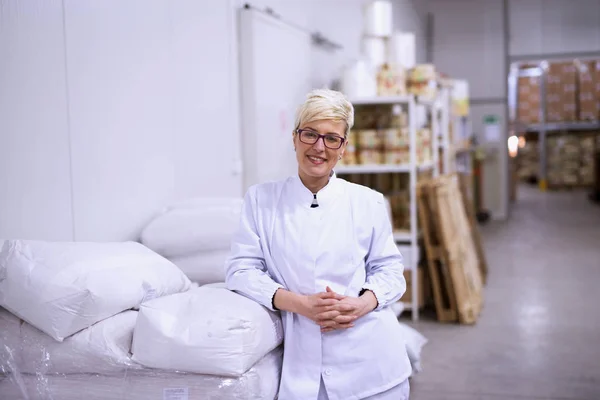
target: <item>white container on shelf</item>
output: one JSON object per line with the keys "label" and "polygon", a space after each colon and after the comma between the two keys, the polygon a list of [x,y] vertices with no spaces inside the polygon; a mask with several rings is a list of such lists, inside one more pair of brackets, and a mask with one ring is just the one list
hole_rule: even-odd
{"label": "white container on shelf", "polygon": [[386,58],[389,63],[393,65],[397,65],[407,69],[413,68],[416,64],[416,41],[415,34],[411,32],[402,32],[396,31],[389,37],[387,45],[387,53]]}
{"label": "white container on shelf", "polygon": [[425,105],[420,104],[416,104],[416,123],[417,129],[421,129],[425,127],[427,125],[428,121],[427,109]]}
{"label": "white container on shelf", "polygon": [[368,2],[364,6],[364,27],[363,32],[366,36],[389,37],[393,31],[393,23],[392,2],[388,0],[376,0]]}
{"label": "white container on shelf", "polygon": [[374,97],[377,93],[377,88],[376,75],[373,68],[368,65],[368,63],[363,60],[357,60],[352,63],[343,69],[341,83],[341,90],[347,97],[352,98]]}
{"label": "white container on shelf", "polygon": [[383,37],[363,36],[361,40],[361,51],[364,59],[377,71],[383,64],[387,62],[387,39]]}

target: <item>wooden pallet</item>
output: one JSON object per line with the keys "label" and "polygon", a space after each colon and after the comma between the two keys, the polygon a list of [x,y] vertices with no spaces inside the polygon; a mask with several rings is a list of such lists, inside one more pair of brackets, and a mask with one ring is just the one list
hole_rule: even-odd
{"label": "wooden pallet", "polygon": [[426,180],[418,183],[417,190],[418,211],[420,222],[420,226],[423,237],[426,253],[428,273],[431,286],[436,313],[438,321],[443,322],[454,322],[458,320],[456,301],[448,267],[441,250],[441,240],[438,235],[439,231],[434,223],[440,218],[436,215],[437,210],[431,202],[434,180]]}
{"label": "wooden pallet", "polygon": [[472,175],[463,174],[459,174],[459,183],[462,199],[470,227],[471,234],[475,247],[477,255],[479,268],[480,270],[482,281],[485,285],[487,283],[488,269],[487,259],[486,258],[476,217],[476,214],[474,206],[469,195],[469,180]]}
{"label": "wooden pallet", "polygon": [[434,203],[437,208],[439,218],[437,225],[439,229],[443,253],[447,261],[454,290],[456,301],[459,322],[467,324],[475,323],[481,311],[483,300],[482,281],[477,254],[459,187],[458,177],[455,174],[438,178],[434,187]]}
{"label": "wooden pallet", "polygon": [[470,324],[476,322],[483,304],[483,289],[482,276],[475,243],[460,189],[458,176],[454,174],[419,183],[417,191],[419,216],[423,233],[428,264],[428,270],[431,280],[438,320],[444,322],[457,320],[461,323]]}

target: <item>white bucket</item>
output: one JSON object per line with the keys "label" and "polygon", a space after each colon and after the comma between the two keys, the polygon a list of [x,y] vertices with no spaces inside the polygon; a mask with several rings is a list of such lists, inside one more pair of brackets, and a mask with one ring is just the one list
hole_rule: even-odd
{"label": "white bucket", "polygon": [[349,98],[355,98],[374,97],[377,93],[377,87],[376,76],[373,69],[363,60],[357,60],[343,69],[341,83],[341,91]]}
{"label": "white bucket", "polygon": [[393,23],[392,2],[387,0],[374,0],[364,5],[364,35],[382,37],[388,37],[392,34],[393,28]]}
{"label": "white bucket", "polygon": [[370,37],[366,36],[361,39],[362,46],[361,47],[363,58],[368,61],[369,65],[377,71],[383,64],[387,62],[386,55],[387,51],[386,44],[386,39],[382,37]]}
{"label": "white bucket", "polygon": [[415,34],[410,32],[394,32],[389,39],[387,45],[387,61],[391,64],[401,66],[407,70],[413,68],[416,64],[416,41]]}

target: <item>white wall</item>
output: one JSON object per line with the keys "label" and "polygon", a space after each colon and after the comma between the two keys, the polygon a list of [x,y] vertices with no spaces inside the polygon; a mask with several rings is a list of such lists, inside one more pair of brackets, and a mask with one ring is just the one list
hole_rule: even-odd
{"label": "white wall", "polygon": [[37,0],[26,3],[19,0],[3,0],[0,4],[0,238],[37,236],[55,240],[72,239],[72,218],[69,149],[69,137],[65,83],[65,63],[62,9],[60,0]]}
{"label": "white wall", "polygon": [[483,206],[490,211],[495,218],[504,219],[508,212],[507,157],[505,149],[505,140],[491,143],[485,143],[483,118],[487,115],[494,115],[498,117],[504,132],[506,131],[506,108],[505,103],[506,91],[505,40],[504,36],[503,5],[501,0],[430,0],[430,10],[433,14],[433,61],[439,70],[451,76],[468,80],[471,100],[470,116],[474,133],[489,150],[489,156],[484,165],[483,176]]}
{"label": "white wall", "polygon": [[168,202],[192,196],[209,195],[241,195],[240,155],[235,57],[234,7],[228,2],[200,2],[193,0],[77,1],[73,0],[31,1],[2,1],[0,9],[0,132],[2,136],[0,184],[0,237],[20,237],[53,240],[133,240],[147,220]]}
{"label": "white wall", "polygon": [[503,97],[505,92],[505,82],[503,18],[502,0],[430,0],[430,5],[434,20],[433,35],[433,60],[438,69],[454,77],[463,77],[469,80],[470,97],[475,98]]}
{"label": "white wall", "polygon": [[600,0],[509,0],[510,55],[518,56],[542,54],[577,53],[590,52],[600,52]]}
{"label": "white wall", "polygon": [[76,0],[67,0],[65,10],[72,146],[75,235],[78,240],[103,240],[133,238],[155,212],[167,203],[189,196],[240,195],[240,177],[233,174],[232,169],[240,150],[232,94],[230,43],[232,39],[230,10],[227,6],[213,7],[206,3],[189,0],[172,2],[155,0],[81,2]]}

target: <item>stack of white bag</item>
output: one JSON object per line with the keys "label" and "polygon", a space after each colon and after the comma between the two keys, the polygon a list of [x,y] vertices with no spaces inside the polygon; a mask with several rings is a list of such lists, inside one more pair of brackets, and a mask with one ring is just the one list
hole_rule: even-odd
{"label": "stack of white bag", "polygon": [[283,329],[280,317],[252,300],[230,291],[222,285],[217,284],[196,288],[184,293],[153,300],[141,305],[133,340],[133,360],[149,367],[205,374],[239,377],[263,357],[281,344],[283,340]]}
{"label": "stack of white bag", "polygon": [[[224,289],[210,288],[212,300],[222,300],[219,307],[194,294],[198,289],[190,291],[191,283],[180,270],[167,260],[137,243],[102,244],[80,243],[55,243],[11,241],[5,244],[0,255],[0,305],[12,312],[0,308],[0,391],[2,399],[79,399],[84,391],[87,400],[187,398],[192,399],[273,399],[276,395],[282,359],[280,322],[276,315],[263,308],[254,310],[255,321],[241,314],[249,308],[232,308],[249,300]],[[149,340],[144,333],[148,331],[142,321],[156,321],[151,311],[149,318],[137,320],[139,316],[148,314],[148,307],[161,309],[163,302],[181,310],[183,301],[202,300],[202,307],[187,304],[188,309],[202,308],[203,319],[213,327],[206,331],[207,354],[189,353],[185,356],[191,365],[205,365],[204,375],[149,368],[143,365],[146,360],[152,361],[152,354],[145,354],[144,344]],[[166,347],[177,348],[171,343],[179,337],[166,332],[162,343],[155,342],[154,352]],[[172,321],[173,332],[188,323],[184,313]],[[143,346],[135,355],[141,363],[131,358],[131,347],[135,331],[136,340]],[[228,340],[229,328],[245,332]],[[202,336],[194,337],[191,341],[202,346]],[[249,351],[239,360],[234,360],[241,351]],[[239,312],[238,323],[222,323],[234,320]],[[259,337],[272,339],[270,345]],[[240,347],[239,341],[252,347]],[[222,340],[211,341],[211,335]],[[174,359],[170,357],[171,365],[177,365]]]}
{"label": "stack of white bag", "polygon": [[188,290],[192,282],[172,263],[136,242],[114,243],[85,243],[6,240],[0,253],[0,305],[59,342],[70,336],[99,322],[126,310],[139,307],[143,301]]}
{"label": "stack of white bag", "polygon": [[168,207],[151,221],[142,232],[140,239],[141,243],[161,255],[167,258],[180,268],[192,281],[201,285],[225,281],[224,265],[230,250],[232,236],[238,226],[243,199],[239,198],[196,198],[177,203]]}

